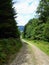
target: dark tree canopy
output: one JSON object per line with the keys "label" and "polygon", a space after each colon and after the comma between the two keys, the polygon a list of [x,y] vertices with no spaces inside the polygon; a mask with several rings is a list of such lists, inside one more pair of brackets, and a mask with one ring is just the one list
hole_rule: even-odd
{"label": "dark tree canopy", "polygon": [[40,14],[39,17],[39,19],[43,21],[45,23],[47,19],[48,16],[49,18],[49,0],[41,0],[39,4],[39,7],[37,9],[37,13]]}
{"label": "dark tree canopy", "polygon": [[4,38],[13,37],[19,37],[19,34],[16,22],[14,18],[14,14],[15,16],[16,14],[13,8],[12,9],[13,3],[12,5],[12,0],[1,0],[0,3],[0,38]]}

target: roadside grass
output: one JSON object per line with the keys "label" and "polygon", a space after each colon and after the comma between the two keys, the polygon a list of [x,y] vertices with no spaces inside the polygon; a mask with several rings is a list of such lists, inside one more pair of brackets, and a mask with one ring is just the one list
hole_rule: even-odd
{"label": "roadside grass", "polygon": [[38,47],[48,55],[49,55],[49,42],[43,41],[33,41],[36,46]]}
{"label": "roadside grass", "polygon": [[29,40],[25,39],[26,41],[32,44],[33,44],[39,48],[48,55],[49,55],[49,42],[38,40],[39,41],[35,40],[31,40],[27,39]]}
{"label": "roadside grass", "polygon": [[14,55],[17,54],[17,53],[20,49],[22,46],[22,44],[20,40],[15,38],[11,38],[7,39],[0,39],[0,65],[6,65],[4,64],[8,65],[8,63],[14,59]]}

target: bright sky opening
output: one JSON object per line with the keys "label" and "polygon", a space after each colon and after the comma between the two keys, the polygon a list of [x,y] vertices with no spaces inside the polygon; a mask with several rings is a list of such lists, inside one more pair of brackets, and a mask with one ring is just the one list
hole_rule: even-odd
{"label": "bright sky opening", "polygon": [[17,18],[14,19],[17,21],[17,25],[19,26],[23,26],[27,24],[29,20],[35,17],[37,8],[40,0],[14,0],[14,2],[16,2],[14,5],[16,13],[17,13]]}

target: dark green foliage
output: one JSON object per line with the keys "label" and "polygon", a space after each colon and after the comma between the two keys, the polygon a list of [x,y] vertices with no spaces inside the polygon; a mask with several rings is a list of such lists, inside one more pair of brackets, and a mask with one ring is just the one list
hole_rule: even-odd
{"label": "dark green foliage", "polygon": [[[34,35],[34,31],[31,30],[35,30],[34,29],[38,24],[38,20],[36,19],[31,19],[27,25],[25,27],[24,31],[24,35],[28,35],[26,36],[30,38],[32,35]],[[30,36],[30,34],[31,34],[31,35]]]}
{"label": "dark green foliage", "polygon": [[[44,23],[43,25],[39,23],[41,23],[42,22],[37,19],[32,19],[32,21],[31,19],[27,25],[26,24],[26,29],[24,33],[25,33],[24,36],[24,37],[32,39],[42,39],[43,31]],[[39,24],[40,24],[40,25],[39,26]]]}
{"label": "dark green foliage", "polygon": [[12,5],[12,0],[8,0],[4,1],[6,0],[1,0],[0,3],[0,38],[4,38],[15,37],[19,37],[19,33],[17,28],[15,18],[14,20],[14,15],[16,15],[16,14],[13,8],[12,7],[13,3]]}
{"label": "dark green foliage", "polygon": [[0,3],[0,65],[4,65],[4,64],[8,65],[9,60],[10,60],[13,54],[14,57],[14,54],[18,52],[22,45],[20,39],[20,34],[18,30],[17,24],[14,18],[16,14],[12,6],[13,6],[12,1],[13,0],[1,0]]}
{"label": "dark green foliage", "polygon": [[43,31],[43,36],[42,34],[43,38],[43,40],[47,40],[48,41],[49,40],[48,35],[49,37],[49,22],[48,24],[49,20],[49,0],[41,0],[38,8],[37,9],[37,13],[41,15],[39,15],[39,20],[43,21],[41,22],[43,23],[41,24],[42,26],[44,22],[44,27],[42,33]]}
{"label": "dark green foliage", "polygon": [[25,26],[24,33],[24,37],[27,38],[31,39],[42,40],[49,41],[49,0],[41,0],[38,8],[37,7],[37,12],[39,16],[40,17],[36,19],[36,18],[30,20],[28,24]]}
{"label": "dark green foliage", "polygon": [[49,19],[48,19],[46,24],[45,25],[44,31],[43,34],[44,32],[44,36],[49,42]]}
{"label": "dark green foliage", "polygon": [[18,52],[22,45],[20,40],[19,39],[17,40],[13,38],[12,39],[10,38],[8,39],[4,39],[0,40],[0,65],[4,65],[4,64],[8,63],[11,58],[11,56]]}
{"label": "dark green foliage", "polygon": [[47,40],[48,42],[49,38],[49,19],[45,25],[45,23],[41,23],[41,21],[37,19],[33,19],[31,20],[30,20],[28,24],[25,26],[23,36],[25,38],[33,39],[40,40]]}
{"label": "dark green foliage", "polygon": [[41,21],[45,23],[47,19],[48,16],[49,18],[49,0],[41,0],[38,8],[37,9],[37,13],[40,14],[39,17],[40,20],[43,20]]}

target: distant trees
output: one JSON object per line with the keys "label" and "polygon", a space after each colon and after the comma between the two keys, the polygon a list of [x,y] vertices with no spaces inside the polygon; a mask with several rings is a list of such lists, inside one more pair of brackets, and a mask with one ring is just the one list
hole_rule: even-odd
{"label": "distant trees", "polygon": [[12,7],[13,3],[12,5],[12,0],[1,0],[0,3],[0,38],[4,38],[15,37],[19,37],[19,33],[17,27],[16,20],[15,22],[14,15],[16,14],[13,8]]}
{"label": "distant trees", "polygon": [[29,23],[25,26],[24,33],[24,37],[26,38],[40,40],[44,40],[49,41],[49,0],[41,0],[38,8],[37,9],[37,13],[39,16],[39,18],[35,18],[30,20]]}

